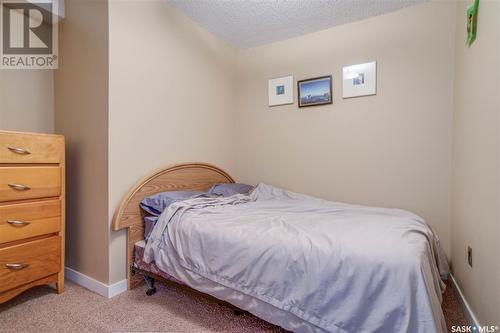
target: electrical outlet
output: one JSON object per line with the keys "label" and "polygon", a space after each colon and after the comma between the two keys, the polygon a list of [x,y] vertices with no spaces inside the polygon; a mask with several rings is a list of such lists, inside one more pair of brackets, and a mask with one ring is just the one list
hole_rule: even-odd
{"label": "electrical outlet", "polygon": [[471,268],[472,266],[472,249],[469,245],[468,247],[467,256],[468,263]]}

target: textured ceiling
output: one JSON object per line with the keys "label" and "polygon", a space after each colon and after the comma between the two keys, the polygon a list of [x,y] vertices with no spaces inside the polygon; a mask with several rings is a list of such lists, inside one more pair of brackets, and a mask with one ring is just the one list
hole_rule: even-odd
{"label": "textured ceiling", "polygon": [[412,5],[423,2],[425,0],[165,0],[170,4],[220,38],[237,48],[247,48],[269,43],[316,31],[400,9]]}

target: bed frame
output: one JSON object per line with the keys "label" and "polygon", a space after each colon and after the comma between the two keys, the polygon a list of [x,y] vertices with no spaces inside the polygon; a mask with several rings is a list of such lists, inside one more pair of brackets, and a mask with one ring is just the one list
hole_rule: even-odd
{"label": "bed frame", "polygon": [[[185,163],[171,166],[161,170],[157,171],[138,182],[124,197],[115,213],[112,224],[113,230],[117,231],[123,229],[127,229],[127,274],[128,288],[131,289],[142,283],[142,276],[131,272],[134,262],[134,244],[144,239],[144,222],[143,218],[145,214],[139,207],[140,202],[146,197],[161,192],[183,190],[190,190],[205,191],[217,183],[234,183],[233,178],[224,171],[219,168],[209,164],[203,163]],[[152,279],[156,277],[149,274]]]}

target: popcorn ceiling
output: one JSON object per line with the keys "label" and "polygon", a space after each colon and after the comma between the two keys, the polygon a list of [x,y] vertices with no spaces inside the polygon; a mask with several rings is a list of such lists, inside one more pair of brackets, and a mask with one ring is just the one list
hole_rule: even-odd
{"label": "popcorn ceiling", "polygon": [[343,24],[386,13],[423,2],[425,0],[189,0],[164,0],[169,4],[185,14],[200,25],[232,46],[239,49],[249,48],[305,34]]}

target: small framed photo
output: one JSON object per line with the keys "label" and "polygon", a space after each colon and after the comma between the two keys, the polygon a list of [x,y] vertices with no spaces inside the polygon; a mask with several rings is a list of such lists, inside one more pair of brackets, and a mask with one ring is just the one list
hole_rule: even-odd
{"label": "small framed photo", "polygon": [[293,96],[293,76],[287,76],[285,77],[270,79],[268,82],[268,90],[269,106],[275,106],[289,104],[293,104],[294,97]]}
{"label": "small framed photo", "polygon": [[478,9],[479,4],[479,0],[474,0],[473,4],[467,8],[467,37],[466,44],[469,48],[475,40],[476,39],[477,31]]}
{"label": "small framed photo", "polygon": [[297,85],[298,87],[298,106],[303,107],[314,106],[328,104],[332,104],[332,75],[328,76],[325,76],[302,80],[298,81]]}
{"label": "small framed photo", "polygon": [[376,62],[370,62],[366,63],[348,66],[343,67],[343,98],[347,98],[363,96],[376,95]]}

